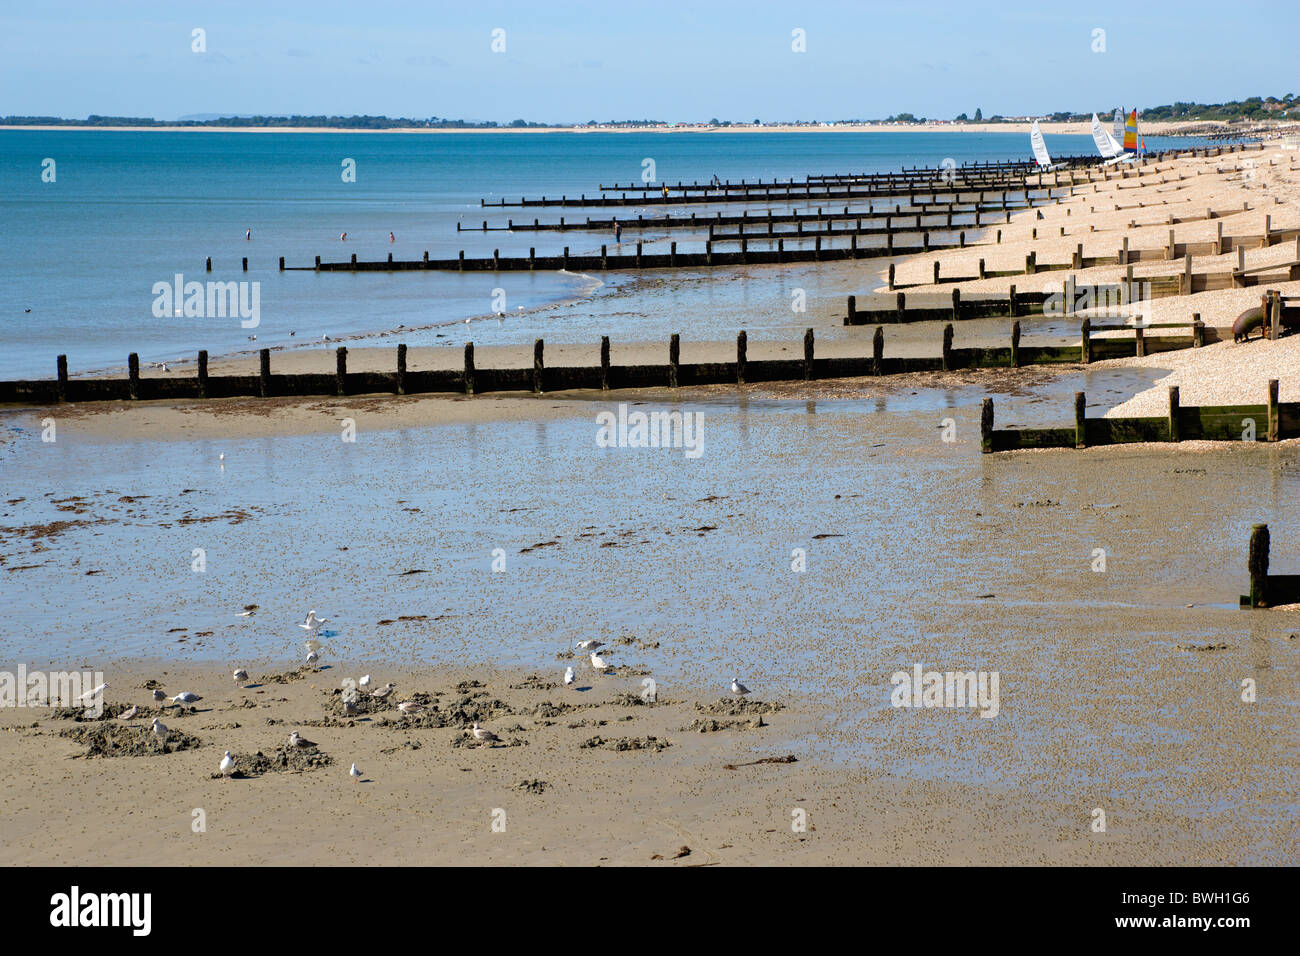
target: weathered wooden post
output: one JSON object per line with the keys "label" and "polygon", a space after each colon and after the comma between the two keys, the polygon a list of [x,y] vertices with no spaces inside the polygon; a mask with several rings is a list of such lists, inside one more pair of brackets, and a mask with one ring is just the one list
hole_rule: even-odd
{"label": "weathered wooden post", "polygon": [[1170,386],[1168,390],[1169,404],[1168,419],[1169,439],[1172,443],[1181,441],[1181,434],[1179,421],[1180,413],[1180,390],[1178,386]]}
{"label": "weathered wooden post", "polygon": [[740,330],[737,336],[737,384],[745,384],[745,379],[747,360],[747,334],[745,330]]}
{"label": "weathered wooden post", "polygon": [[1087,446],[1086,438],[1085,393],[1080,391],[1075,393],[1074,400],[1075,422],[1075,433],[1076,449],[1082,449]]}
{"label": "weathered wooden post", "polygon": [[314,267],[316,271],[320,271],[321,261],[321,257],[318,255],[316,255],[314,261]]}
{"label": "weathered wooden post", "polygon": [[285,271],[285,257],[280,255],[279,260],[279,271]]}
{"label": "weathered wooden post", "polygon": [[348,351],[345,346],[339,346],[336,351],[336,389],[337,395],[342,396],[347,394],[346,384],[347,376],[347,357]]}
{"label": "weathered wooden post", "polygon": [[1014,284],[1009,286],[1008,295],[1008,313],[1009,317],[1016,317],[1018,313],[1016,287]]}
{"label": "weathered wooden post", "polygon": [[952,365],[953,324],[949,323],[944,326],[942,344],[942,369],[945,371],[951,371]]}
{"label": "weathered wooden post", "polygon": [[1192,317],[1193,347],[1198,349],[1204,345],[1204,324],[1201,320],[1200,313],[1194,313]]}
{"label": "weathered wooden post", "polygon": [[[212,272],[212,260],[211,256],[207,256],[205,263],[205,272]],[[319,263],[319,258],[317,259],[318,263]]]}
{"label": "weathered wooden post", "polygon": [[854,322],[856,311],[856,295],[848,295],[847,316],[847,324],[854,324]]}
{"label": "weathered wooden post", "polygon": [[609,380],[610,366],[610,340],[608,335],[601,337],[600,353],[601,371],[601,390],[609,390],[610,386]]}
{"label": "weathered wooden post", "polygon": [[62,354],[57,356],[56,362],[57,372],[57,401],[60,403],[65,403],[67,399],[68,368],[66,355]]}
{"label": "weathered wooden post", "polygon": [[128,380],[129,398],[132,400],[138,400],[139,394],[139,361],[137,353],[130,353],[128,359]]}
{"label": "weathered wooden post", "polygon": [[200,350],[198,354],[197,363],[197,386],[199,398],[207,398],[208,371],[208,352],[205,350]]}
{"label": "weathered wooden post", "polygon": [[464,350],[464,367],[463,380],[464,390],[466,395],[471,395],[475,394],[475,382],[476,376],[474,350],[474,344],[471,342],[466,342]]}
{"label": "weathered wooden post", "polygon": [[677,249],[677,242],[673,240],[670,244],[670,251],[669,255],[670,259],[669,267],[675,267],[676,263],[675,264]]}
{"label": "weathered wooden post", "polygon": [[985,262],[985,258],[980,258],[978,262],[978,277],[981,281],[986,277]]}
{"label": "weathered wooden post", "polygon": [[1090,337],[1091,322],[1089,318],[1085,317],[1081,324],[1081,362],[1088,365],[1092,359],[1092,353]]}
{"label": "weathered wooden post", "polygon": [[270,396],[270,348],[264,348],[259,350],[259,396],[265,398]]}
{"label": "weathered wooden post", "polygon": [[1267,606],[1267,581],[1269,564],[1270,536],[1267,524],[1257,524],[1252,527],[1248,552],[1248,569],[1250,580],[1249,607],[1258,608]]}
{"label": "weathered wooden post", "polygon": [[1027,253],[1025,259],[1024,274],[1029,275],[1034,273],[1034,252]]}
{"label": "weathered wooden post", "polygon": [[679,387],[680,352],[680,334],[674,333],[670,336],[669,349],[669,380],[668,384],[670,388],[675,388]]}
{"label": "weathered wooden post", "polygon": [[895,275],[896,267],[894,263],[890,263],[888,271],[888,290],[893,291],[895,287]]}
{"label": "weathered wooden post", "polygon": [[1269,310],[1269,339],[1275,341],[1281,336],[1281,313],[1282,307],[1280,290],[1268,290],[1267,294]]}
{"label": "weathered wooden post", "polygon": [[937,285],[940,281],[940,262],[936,260],[933,264],[933,283]]}
{"label": "weathered wooden post", "polygon": [[1268,422],[1267,441],[1272,442],[1277,442],[1280,436],[1279,401],[1279,379],[1270,379],[1267,384],[1268,396]]}
{"label": "weathered wooden post", "polygon": [[993,452],[994,406],[992,397],[985,397],[982,402],[981,417],[981,450],[984,455]]}
{"label": "weathered wooden post", "polygon": [[961,317],[960,313],[961,307],[961,292],[959,287],[952,290],[952,305],[953,321],[959,321]]}
{"label": "weathered wooden post", "polygon": [[878,326],[873,336],[873,347],[872,370],[873,374],[878,376],[883,374],[883,354],[884,338],[883,327]]}
{"label": "weathered wooden post", "polygon": [[544,340],[540,338],[535,340],[534,349],[533,378],[533,389],[535,393],[540,394],[543,390],[544,366]]}
{"label": "weathered wooden post", "polygon": [[812,328],[807,328],[803,339],[804,361],[803,375],[805,380],[810,380],[814,377],[814,332]]}
{"label": "weathered wooden post", "polygon": [[357,260],[357,254],[352,252],[350,259],[350,264],[354,272],[356,270]]}
{"label": "weathered wooden post", "polygon": [[397,394],[401,395],[406,393],[405,383],[407,368],[407,348],[406,344],[399,344],[397,348],[397,358],[396,381],[395,385]]}
{"label": "weathered wooden post", "polygon": [[1010,364],[1012,368],[1016,368],[1020,366],[1020,360],[1019,349],[1021,334],[1021,327],[1019,321],[1017,320],[1012,322],[1010,356]]}

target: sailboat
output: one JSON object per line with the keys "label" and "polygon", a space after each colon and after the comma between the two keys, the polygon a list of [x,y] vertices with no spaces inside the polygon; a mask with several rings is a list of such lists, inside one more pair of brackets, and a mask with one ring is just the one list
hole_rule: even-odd
{"label": "sailboat", "polygon": [[1137,110],[1133,109],[1126,120],[1124,129],[1123,146],[1125,151],[1131,152],[1135,155],[1139,155],[1145,150],[1145,143],[1138,131],[1137,116]]}
{"label": "sailboat", "polygon": [[1133,155],[1125,153],[1124,147],[1119,143],[1101,123],[1095,112],[1092,116],[1091,129],[1095,144],[1099,152],[1105,161],[1104,165],[1110,165],[1131,160]]}
{"label": "sailboat", "polygon": [[1064,163],[1053,165],[1050,155],[1046,148],[1044,139],[1039,127],[1039,123],[1036,119],[1032,124],[1030,136],[1032,150],[1040,171],[1052,171],[1065,167]]}

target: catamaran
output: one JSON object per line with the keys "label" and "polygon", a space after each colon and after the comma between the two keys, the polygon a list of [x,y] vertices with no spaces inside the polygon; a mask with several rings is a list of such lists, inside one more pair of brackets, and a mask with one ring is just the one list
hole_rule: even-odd
{"label": "catamaran", "polygon": [[1122,162],[1131,161],[1136,153],[1127,153],[1124,148],[1101,123],[1095,112],[1092,116],[1091,129],[1095,144],[1099,152],[1105,161],[1102,165],[1111,165]]}
{"label": "catamaran", "polygon": [[1037,120],[1035,120],[1032,125],[1030,134],[1032,150],[1036,161],[1041,171],[1052,171],[1062,168],[1067,164],[1062,163],[1053,165]]}

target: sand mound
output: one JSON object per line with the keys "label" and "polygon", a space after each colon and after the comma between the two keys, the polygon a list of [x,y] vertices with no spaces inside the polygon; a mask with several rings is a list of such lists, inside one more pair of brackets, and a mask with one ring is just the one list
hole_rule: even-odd
{"label": "sand mound", "polygon": [[[333,758],[316,747],[296,748],[284,746],[268,755],[260,751],[253,754],[231,754],[236,766],[231,777],[250,778],[273,772],[303,772],[322,768],[333,764]],[[223,775],[218,772],[211,774],[212,778],[219,778]]]}
{"label": "sand mound", "polygon": [[581,749],[604,749],[622,752],[626,751],[643,750],[661,751],[673,745],[670,741],[650,736],[643,738],[633,738],[627,737],[611,739],[596,736],[589,739],[580,745]]}
{"label": "sand mound", "polygon": [[695,708],[700,712],[708,715],[733,717],[768,714],[774,713],[783,709],[783,705],[778,702],[766,702],[741,698],[722,698],[715,702],[710,704],[695,703]]}
{"label": "sand mound", "polygon": [[60,735],[77,741],[87,747],[85,757],[153,756],[196,748],[202,744],[199,738],[174,729],[170,730],[165,744],[158,741],[148,725],[140,726],[96,722],[86,726],[82,726],[61,731]]}

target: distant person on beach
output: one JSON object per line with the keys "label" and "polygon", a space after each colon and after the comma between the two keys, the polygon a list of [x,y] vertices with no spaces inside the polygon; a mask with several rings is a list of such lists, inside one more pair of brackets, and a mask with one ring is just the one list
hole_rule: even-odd
{"label": "distant person on beach", "polygon": [[347,233],[343,232],[340,236],[340,241],[346,241],[347,237]]}
{"label": "distant person on beach", "polygon": [[246,241],[251,241],[251,228],[247,230],[246,231]]}
{"label": "distant person on beach", "polygon": [[391,230],[389,235],[390,239],[390,243],[391,243],[395,242],[395,238],[394,234]]}
{"label": "distant person on beach", "polygon": [[622,226],[615,217],[613,221],[613,227],[616,243],[621,243],[621,238]]}
{"label": "distant person on beach", "polygon": [[668,198],[669,194],[669,189],[666,183],[663,187],[663,194],[664,198]]}

